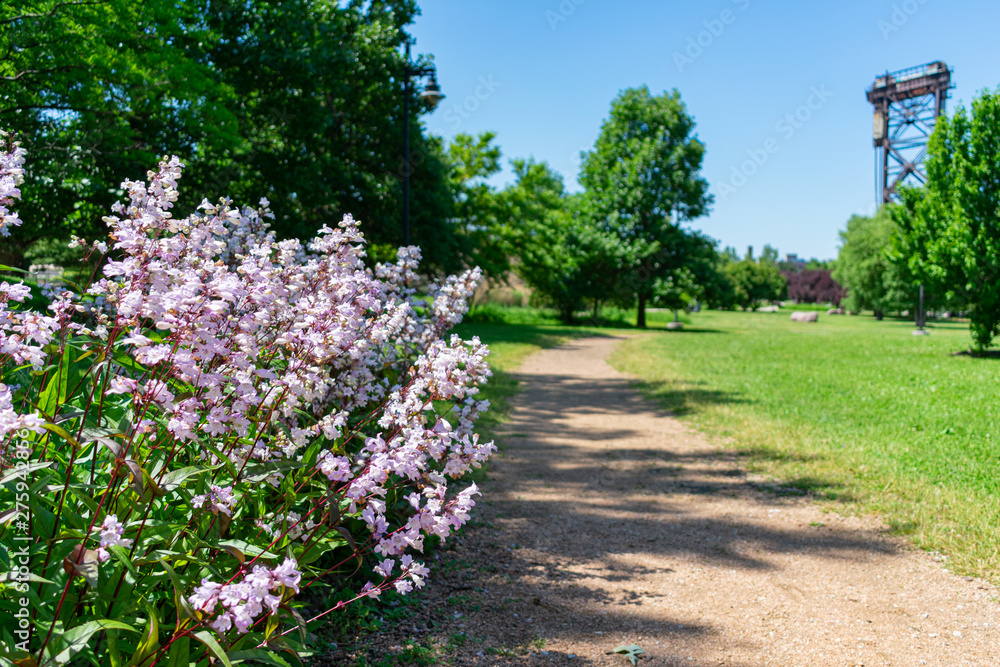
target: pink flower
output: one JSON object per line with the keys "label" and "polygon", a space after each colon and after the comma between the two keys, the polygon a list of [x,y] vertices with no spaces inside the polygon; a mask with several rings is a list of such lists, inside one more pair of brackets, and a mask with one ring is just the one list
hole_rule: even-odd
{"label": "pink flower", "polygon": [[123,538],[124,527],[119,521],[116,515],[112,514],[105,518],[101,528],[100,546],[97,550],[98,557],[100,562],[106,562],[110,557],[109,547],[118,546],[128,547],[132,545],[132,540]]}

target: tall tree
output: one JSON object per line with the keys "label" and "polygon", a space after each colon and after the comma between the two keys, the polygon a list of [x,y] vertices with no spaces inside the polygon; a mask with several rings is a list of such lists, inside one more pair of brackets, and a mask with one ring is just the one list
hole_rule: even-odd
{"label": "tall tree", "polygon": [[910,307],[913,301],[913,287],[910,278],[901,263],[890,260],[891,243],[896,227],[887,208],[881,207],[874,217],[854,215],[848,220],[846,229],[839,233],[842,243],[832,276],[847,290],[846,307],[852,311],[872,310],[877,320],[882,318],[887,311],[900,311]]}
{"label": "tall tree", "polygon": [[334,1],[321,0],[205,0],[199,2],[108,0],[28,0],[0,5],[0,124],[17,132],[32,156],[21,212],[25,223],[5,245],[17,263],[26,246],[39,238],[90,235],[103,228],[101,218],[120,195],[118,183],[144,174],[164,154],[178,154],[187,165],[179,211],[224,195],[249,204],[266,195],[276,216],[273,225],[280,237],[310,237],[322,224],[335,224],[345,212],[356,216],[373,245],[401,242],[401,183],[407,162],[413,171],[413,239],[422,245],[431,264],[454,266],[457,243],[447,243],[451,205],[442,146],[423,132],[419,116],[427,108],[416,85],[411,92],[411,155],[402,156],[405,29],[419,12],[414,0]]}
{"label": "tall tree", "polygon": [[959,108],[952,119],[940,118],[928,145],[927,184],[921,189],[906,188],[901,191],[901,204],[890,209],[899,229],[895,249],[897,256],[903,258],[919,280],[943,292],[948,300],[957,305],[966,304],[970,311],[970,327],[974,349],[981,351],[988,348],[1000,327],[1000,175],[1000,91],[984,93],[973,101],[971,111]]}
{"label": "tall tree", "polygon": [[510,269],[510,217],[505,213],[502,198],[488,182],[490,177],[500,172],[502,152],[495,143],[496,133],[485,132],[475,136],[463,133],[457,135],[447,146],[448,181],[454,205],[451,219],[456,239],[461,246],[459,253],[466,264],[482,268],[485,274],[495,279],[503,279]]}
{"label": "tall tree", "polygon": [[692,256],[688,252],[690,232],[681,225],[706,213],[712,200],[707,183],[699,174],[706,149],[694,134],[695,125],[676,91],[652,96],[647,86],[624,90],[612,103],[610,116],[604,123],[594,148],[584,156],[580,181],[585,188],[590,210],[599,228],[617,238],[628,250],[622,255],[630,264],[622,267],[619,290],[637,304],[639,327],[646,327],[645,308],[656,295],[657,286],[676,284]]}
{"label": "tall tree", "polygon": [[191,4],[152,0],[140,4],[124,0],[27,0],[0,4],[0,124],[17,135],[31,155],[20,210],[24,224],[5,240],[0,263],[23,264],[23,253],[33,241],[48,236],[68,237],[71,233],[88,234],[104,228],[101,218],[119,196],[118,184],[126,178],[141,178],[162,154],[170,152],[189,157],[199,153],[219,153],[239,139],[231,92],[206,61],[190,55],[212,39]]}
{"label": "tall tree", "polygon": [[516,181],[502,191],[505,213],[511,223],[509,231],[510,248],[515,255],[514,269],[533,289],[558,311],[560,319],[569,322],[583,303],[584,290],[581,283],[583,255],[580,251],[578,224],[566,195],[562,177],[546,163],[517,159],[512,162]]}

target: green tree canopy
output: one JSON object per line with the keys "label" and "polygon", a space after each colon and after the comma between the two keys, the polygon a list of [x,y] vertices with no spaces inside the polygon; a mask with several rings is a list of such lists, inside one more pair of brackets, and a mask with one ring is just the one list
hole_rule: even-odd
{"label": "green tree canopy", "polygon": [[940,117],[928,145],[927,182],[923,188],[902,188],[900,205],[891,207],[892,215],[899,228],[894,248],[895,255],[905,261],[915,277],[936,292],[944,294],[949,303],[970,309],[971,329],[974,349],[987,349],[1000,327],[1000,176],[1000,91],[984,93],[973,101],[971,111],[959,108],[952,119]]}
{"label": "green tree canopy", "polygon": [[564,321],[570,321],[583,302],[584,289],[581,283],[581,267],[585,260],[580,250],[579,225],[566,194],[562,177],[545,163],[519,159],[512,162],[516,181],[501,192],[505,210],[511,223],[508,237],[512,251],[516,256],[514,268],[519,275],[557,310]]}
{"label": "green tree canopy", "polygon": [[872,310],[877,318],[881,320],[885,312],[905,310],[913,304],[912,279],[901,263],[890,260],[891,246],[896,227],[887,207],[881,207],[874,217],[854,215],[848,220],[846,229],[839,233],[842,243],[832,275],[835,280],[848,291],[845,306],[852,311]]}
{"label": "green tree canopy", "polygon": [[754,260],[749,251],[742,261],[730,261],[724,266],[724,271],[732,286],[731,298],[734,304],[748,310],[752,310],[764,304],[782,299],[786,293],[787,284],[772,256],[763,255],[759,260]]}
{"label": "green tree canopy", "polygon": [[496,133],[484,132],[477,136],[458,134],[447,146],[448,181],[454,206],[451,219],[456,241],[459,245],[458,253],[466,264],[481,267],[485,274],[495,279],[502,279],[510,269],[510,215],[506,212],[502,199],[488,181],[490,177],[500,172],[502,153],[495,143]]}
{"label": "green tree canopy", "polygon": [[402,156],[402,117],[405,29],[419,12],[414,0],[328,2],[324,0],[207,0],[200,2],[105,0],[25,0],[0,6],[0,124],[17,133],[32,156],[20,212],[24,223],[5,244],[7,263],[21,263],[25,248],[39,238],[91,235],[104,228],[101,218],[119,197],[119,182],[142,176],[163,154],[177,154],[187,166],[180,211],[189,210],[203,198],[227,197],[250,205],[267,196],[276,217],[273,224],[280,237],[309,237],[323,224],[335,224],[346,212],[356,216],[373,245],[401,242],[401,181],[406,160],[413,169],[412,229],[430,265],[455,266],[458,243],[449,242],[451,201],[442,145],[423,133],[418,117],[426,108],[415,85],[412,100],[411,155]]}
{"label": "green tree canopy", "polygon": [[705,215],[712,200],[707,183],[699,174],[704,154],[704,146],[694,135],[695,124],[676,90],[656,96],[644,87],[625,90],[613,101],[609,118],[603,124],[594,149],[585,154],[580,181],[586,190],[587,210],[598,230],[616,239],[622,248],[616,291],[638,306],[638,325],[645,327],[645,309],[661,288],[672,291],[685,280],[693,260],[691,234],[680,223]]}
{"label": "green tree canopy", "polygon": [[189,158],[199,153],[220,153],[239,141],[238,121],[232,105],[233,93],[204,59],[191,56],[213,38],[190,4],[153,0],[139,4],[125,0],[96,1],[25,0],[0,6],[0,123],[20,139],[31,155],[19,209],[24,224],[5,240],[2,261],[19,265],[27,245],[41,237],[92,233],[104,227],[101,218],[118,197],[118,185],[126,178],[140,178],[168,151]]}

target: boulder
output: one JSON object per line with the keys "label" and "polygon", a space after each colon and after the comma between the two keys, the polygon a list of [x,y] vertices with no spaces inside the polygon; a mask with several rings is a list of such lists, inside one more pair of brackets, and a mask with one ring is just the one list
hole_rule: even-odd
{"label": "boulder", "polygon": [[683,330],[683,323],[678,321],[674,321],[667,323],[666,328],[669,330]]}
{"label": "boulder", "polygon": [[827,311],[826,315],[844,315],[846,311],[842,308],[832,308]]}
{"label": "boulder", "polygon": [[818,322],[818,311],[796,311],[791,314],[790,320],[794,322]]}
{"label": "boulder", "polygon": [[757,312],[770,313],[779,312],[780,307],[776,305],[771,305],[767,306],[764,306],[757,308]]}

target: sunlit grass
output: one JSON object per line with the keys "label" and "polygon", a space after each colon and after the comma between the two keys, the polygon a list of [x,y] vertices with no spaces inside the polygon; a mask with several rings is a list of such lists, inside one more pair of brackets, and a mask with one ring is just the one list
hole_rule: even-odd
{"label": "sunlit grass", "polygon": [[952,356],[951,352],[969,347],[967,324],[951,323],[935,325],[929,337],[911,337],[912,323],[822,315],[818,324],[791,323],[786,313],[766,314],[708,312],[692,316],[690,331],[637,338],[622,343],[612,358],[613,365],[645,379],[645,389],[671,411],[747,455],[747,465],[857,510],[879,512],[891,527],[921,547],[946,553],[956,571],[1000,579],[1000,360]]}

